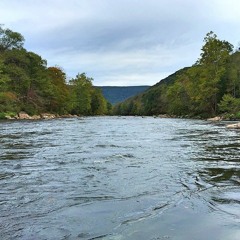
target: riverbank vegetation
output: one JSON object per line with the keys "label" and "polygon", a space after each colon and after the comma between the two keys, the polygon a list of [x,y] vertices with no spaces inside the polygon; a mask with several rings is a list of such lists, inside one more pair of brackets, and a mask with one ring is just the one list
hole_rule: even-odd
{"label": "riverbank vegetation", "polygon": [[216,34],[209,32],[204,39],[204,43],[200,57],[193,66],[180,70],[161,81],[146,91],[115,106],[113,112],[119,115],[154,115],[165,114],[177,116],[192,117],[207,117],[219,115],[223,115],[227,118],[240,118],[240,54],[239,50],[233,51],[233,47],[229,42],[218,39]]}
{"label": "riverbank vegetation", "polygon": [[204,43],[200,57],[192,66],[180,70],[159,82],[142,93],[114,106],[113,110],[111,110],[111,104],[107,102],[99,88],[93,86],[93,79],[89,77],[84,73],[79,74],[74,78],[68,81],[65,73],[61,67],[56,66],[48,67],[46,61],[36,53],[27,51],[24,47],[24,38],[21,34],[5,28],[0,24],[0,118],[13,117],[20,112],[24,112],[30,115],[40,115],[43,113],[51,113],[57,115],[85,115],[83,116],[112,114],[117,115],[159,115],[191,117],[199,117],[204,118],[219,115],[229,119],[240,119],[240,53],[237,49],[234,52],[232,44],[224,40],[219,40],[214,32],[209,32],[204,39]]}
{"label": "riverbank vegetation", "polygon": [[19,112],[23,111],[31,115],[35,115],[46,112],[62,115],[70,114],[85,115],[100,115],[107,114],[111,107],[103,96],[100,89],[93,86],[93,79],[86,76],[85,73],[79,74],[68,82],[66,80],[66,75],[62,68],[57,66],[47,67],[47,61],[36,53],[27,51],[24,47],[24,37],[19,33],[4,28],[0,24],[0,118],[4,118],[8,116],[14,117]]}

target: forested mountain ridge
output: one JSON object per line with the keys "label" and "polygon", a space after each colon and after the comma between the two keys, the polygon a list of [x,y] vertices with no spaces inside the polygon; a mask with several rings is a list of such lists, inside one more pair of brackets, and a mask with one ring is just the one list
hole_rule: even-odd
{"label": "forested mountain ridge", "polygon": [[85,73],[79,74],[67,83],[65,73],[61,68],[56,66],[52,67],[47,67],[47,61],[37,54],[24,49],[24,38],[21,34],[8,29],[4,29],[0,24],[0,118],[4,118],[7,116],[13,116],[22,111],[31,115],[38,114],[45,112],[53,113],[61,115],[66,114],[89,115],[98,115],[107,114],[110,107],[106,100],[103,96],[100,89],[94,87],[92,83],[93,79],[86,76]]}
{"label": "forested mountain ridge", "polygon": [[99,86],[99,87],[102,91],[103,96],[112,104],[114,104],[122,102],[129,98],[134,96],[148,89],[151,86]]}
{"label": "forested mountain ridge", "polygon": [[192,67],[185,68],[176,72],[147,90],[143,93],[131,98],[124,102],[116,105],[113,110],[114,114],[127,115],[154,115],[165,114],[181,116],[196,117],[205,117],[214,116],[220,114],[230,118],[240,118],[240,51],[233,51],[233,46],[229,42],[218,39],[216,34],[209,32],[204,39],[204,43],[200,57]]}

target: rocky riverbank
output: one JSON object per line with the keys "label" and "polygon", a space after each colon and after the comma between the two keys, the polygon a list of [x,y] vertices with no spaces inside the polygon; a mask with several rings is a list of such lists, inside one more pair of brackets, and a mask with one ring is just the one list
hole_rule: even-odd
{"label": "rocky riverbank", "polygon": [[[20,112],[16,115],[14,116],[6,114],[4,119],[11,120],[47,120],[61,118],[75,118],[80,117],[77,115],[70,115],[72,114],[61,115],[49,113],[42,113],[38,115],[35,115],[31,116],[25,112],[21,111],[23,112]],[[224,117],[220,116],[216,116],[216,117],[205,119],[210,122],[214,122],[227,121],[231,119],[225,119]],[[232,129],[240,129],[240,122],[235,122],[237,123],[227,124],[226,126],[227,128]],[[162,115],[154,116],[152,117],[157,118],[178,118],[177,116],[173,116],[165,114]]]}
{"label": "rocky riverbank", "polygon": [[59,118],[72,118],[79,117],[76,115],[67,114],[65,115],[61,115],[49,113],[42,113],[38,115],[35,115],[31,116],[25,112],[19,112],[17,115],[13,116],[9,115],[5,115],[5,119],[12,120],[38,120],[43,119],[47,120]]}
{"label": "rocky riverbank", "polygon": [[[226,120],[226,121],[230,119],[224,119],[224,118],[220,116],[216,116],[216,117],[206,119],[208,120],[207,121],[216,122],[223,121],[221,120]],[[226,127],[230,129],[240,129],[240,122],[236,122],[238,123],[227,124]]]}

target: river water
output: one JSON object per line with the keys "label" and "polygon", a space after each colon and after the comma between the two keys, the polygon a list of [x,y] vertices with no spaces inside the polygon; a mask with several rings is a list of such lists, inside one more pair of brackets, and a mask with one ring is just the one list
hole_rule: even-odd
{"label": "river water", "polygon": [[224,123],[215,124],[198,120],[166,119],[147,117],[90,117],[88,118],[47,120],[43,121],[0,121],[0,239],[41,239],[76,239],[91,240],[96,239],[111,240],[133,239],[154,240],[170,239],[179,240],[240,240],[240,131],[226,129]]}

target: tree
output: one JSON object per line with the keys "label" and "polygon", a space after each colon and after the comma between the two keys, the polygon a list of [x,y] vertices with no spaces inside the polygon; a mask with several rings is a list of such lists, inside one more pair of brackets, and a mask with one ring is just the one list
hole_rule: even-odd
{"label": "tree", "polygon": [[49,67],[48,70],[51,82],[52,90],[53,88],[53,93],[51,96],[50,103],[50,107],[51,111],[57,112],[61,114],[64,114],[68,112],[70,108],[70,96],[69,89],[66,84],[66,75],[60,67]]}
{"label": "tree", "polygon": [[79,74],[68,85],[66,82],[66,75],[62,69],[58,67],[51,67],[47,68],[47,61],[37,54],[33,52],[30,52],[23,48],[24,38],[22,35],[9,29],[4,29],[0,24],[0,112],[1,116],[5,116],[5,113],[11,111],[13,115],[20,111],[25,111],[31,115],[43,112],[52,112],[60,114],[74,113],[83,115],[100,114],[105,114],[110,107],[106,100],[103,96],[101,92],[95,89],[92,84],[92,78],[87,77],[85,73]]}
{"label": "tree", "polygon": [[15,112],[19,110],[18,101],[17,96],[12,92],[0,92],[0,113],[3,112]]}
{"label": "tree", "polygon": [[202,94],[205,98],[204,100],[208,114],[212,114],[212,115],[216,114],[217,108],[217,103],[221,98],[223,96],[219,96],[220,83],[222,78],[226,72],[226,64],[228,60],[233,49],[233,46],[228,42],[217,39],[217,35],[212,32],[207,33],[206,37],[204,39],[205,43],[202,48],[202,52],[196,64],[201,67],[201,73],[199,77],[200,90],[200,94]]}
{"label": "tree", "polygon": [[13,30],[7,29],[3,29],[1,25],[0,26],[0,53],[6,51],[6,50],[10,50],[14,48],[19,49],[21,49],[23,46],[24,42],[24,38],[20,33],[12,31]]}
{"label": "tree", "polygon": [[189,104],[190,102],[189,97],[186,90],[186,86],[184,81],[184,77],[183,79],[179,78],[178,81],[177,81],[167,89],[167,93],[168,105],[168,111],[170,114],[174,114],[179,116],[183,115],[187,115],[189,112]]}
{"label": "tree", "polygon": [[30,84],[30,79],[28,71],[29,61],[27,57],[27,51],[23,49],[19,50],[18,49],[15,49],[4,52],[3,56],[4,72],[4,73],[9,76],[10,80],[9,86],[11,90],[11,91],[15,92],[20,98],[20,96],[24,98],[27,96],[27,92],[29,88]]}
{"label": "tree", "polygon": [[95,88],[94,90],[93,88],[91,99],[91,111],[92,115],[102,115],[107,113],[107,102],[105,98],[104,98],[100,89],[99,88]]}
{"label": "tree", "polygon": [[159,89],[157,88],[152,88],[148,90],[146,94],[143,94],[142,101],[144,107],[143,111],[145,116],[146,115],[152,115],[157,113],[159,108],[159,105],[157,101],[159,94]]}
{"label": "tree", "polygon": [[91,113],[91,101],[92,89],[92,78],[87,77],[85,73],[84,73],[76,75],[76,78],[71,80],[70,83],[73,87],[72,87],[73,107],[73,113],[83,115],[90,115]]}
{"label": "tree", "polygon": [[235,52],[235,53],[231,55],[231,57],[228,62],[227,69],[227,73],[225,79],[224,79],[225,81],[223,85],[224,90],[228,93],[232,95],[234,97],[240,97],[240,52]]}
{"label": "tree", "polygon": [[222,41],[218,39],[217,40],[217,36],[214,32],[210,31],[211,32],[207,33],[205,38],[204,39],[205,44],[204,44],[202,48],[202,52],[200,55],[201,57],[197,60],[197,64],[201,65],[205,65],[209,64],[214,66],[216,71],[219,66],[220,66],[226,63],[227,58],[228,60],[229,55],[233,50],[233,45],[228,42],[224,40]]}
{"label": "tree", "polygon": [[8,75],[5,72],[5,66],[2,58],[0,56],[0,92],[4,92],[8,90],[9,88],[10,79]]}
{"label": "tree", "polygon": [[221,112],[226,113],[226,112],[231,114],[235,114],[239,112],[240,110],[240,98],[235,98],[231,95],[229,94],[225,94],[222,99],[220,103],[219,104],[219,108]]}

